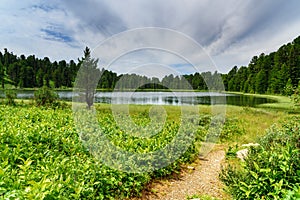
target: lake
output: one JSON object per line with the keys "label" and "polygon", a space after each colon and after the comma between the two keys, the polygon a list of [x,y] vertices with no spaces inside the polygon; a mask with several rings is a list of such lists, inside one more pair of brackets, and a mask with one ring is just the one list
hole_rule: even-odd
{"label": "lake", "polygon": [[[247,95],[230,94],[214,92],[97,92],[95,96],[95,102],[100,103],[127,104],[135,104],[144,105],[148,104],[155,105],[200,105],[198,104],[208,105],[213,104],[211,105],[224,104],[232,105],[243,106],[248,106],[253,107],[260,104],[269,103],[275,103],[275,100],[266,98]],[[17,98],[24,99],[28,99],[33,98],[34,91],[28,90],[18,90],[17,93]],[[61,99],[69,101],[72,101],[73,93],[72,91],[56,91]],[[2,90],[0,96],[4,97],[4,94]]]}

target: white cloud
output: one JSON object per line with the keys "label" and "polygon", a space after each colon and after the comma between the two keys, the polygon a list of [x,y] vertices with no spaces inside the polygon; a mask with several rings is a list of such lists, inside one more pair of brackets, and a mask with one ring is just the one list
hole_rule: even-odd
{"label": "white cloud", "polygon": [[[246,0],[242,1],[236,0],[225,1],[221,0],[168,0],[164,1],[158,0],[130,0],[126,1],[120,0],[111,1],[107,0],[87,0],[65,1],[55,0],[50,1],[44,0],[30,0],[26,1],[8,0],[3,0],[0,5],[0,15],[1,19],[0,32],[0,40],[1,48],[7,48],[17,54],[34,54],[40,57],[48,56],[51,60],[70,59],[76,59],[82,56],[84,47],[88,46],[97,50],[97,45],[112,35],[128,29],[153,26],[173,29],[181,32],[193,38],[200,44],[204,46],[206,51],[211,54],[220,71],[225,72],[235,65],[246,65],[253,56],[263,52],[268,53],[275,50],[284,43],[289,42],[300,34],[300,14],[298,10],[300,2],[296,0],[285,1],[281,0]],[[175,38],[171,48],[186,52],[194,61],[201,60],[196,53]],[[147,59],[149,63],[154,61],[169,65],[181,61],[168,55],[161,56],[153,54],[152,60]],[[171,39],[160,36],[155,36],[157,41],[163,44]],[[128,48],[131,42],[129,37],[121,43],[122,48]],[[147,60],[137,60],[125,61],[129,63],[141,63]],[[117,51],[112,47],[105,53],[109,54]],[[114,70],[118,72],[124,70],[120,67]],[[191,69],[187,68],[186,72],[190,73]],[[198,61],[199,67],[202,61]]]}

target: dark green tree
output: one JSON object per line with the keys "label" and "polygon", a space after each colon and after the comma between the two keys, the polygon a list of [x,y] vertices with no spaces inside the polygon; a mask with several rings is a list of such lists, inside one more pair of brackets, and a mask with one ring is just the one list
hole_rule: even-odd
{"label": "dark green tree", "polygon": [[42,69],[40,68],[36,74],[36,82],[38,87],[42,87],[44,84],[44,78]]}
{"label": "dark green tree", "polygon": [[300,82],[299,80],[297,88],[294,90],[294,94],[290,97],[292,97],[292,100],[295,106],[300,106]]}
{"label": "dark green tree", "polygon": [[294,93],[294,89],[292,84],[292,80],[293,79],[289,78],[284,89],[284,93],[286,96],[290,96]]}
{"label": "dark green tree", "polygon": [[267,80],[265,71],[264,70],[260,70],[257,74],[256,76],[255,83],[255,92],[261,94],[265,93],[266,89],[266,84]]}
{"label": "dark green tree", "polygon": [[0,75],[1,85],[2,89],[4,89],[5,77],[4,66],[1,61],[0,59]]}
{"label": "dark green tree", "polygon": [[76,81],[76,86],[82,93],[83,91],[83,97],[85,101],[87,104],[87,108],[90,109],[94,102],[94,96],[96,91],[96,87],[98,83],[98,81],[100,77],[100,71],[97,67],[98,59],[95,59],[91,57],[91,52],[90,50],[87,46],[84,51],[84,56],[80,61],[80,69],[79,69]]}

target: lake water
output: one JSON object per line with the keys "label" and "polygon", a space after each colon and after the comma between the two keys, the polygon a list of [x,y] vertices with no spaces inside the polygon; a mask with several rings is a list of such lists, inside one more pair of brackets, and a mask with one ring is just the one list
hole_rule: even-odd
{"label": "lake water", "polygon": [[[274,103],[277,101],[270,99],[266,98],[243,95],[229,94],[214,92],[97,92],[95,96],[95,102],[102,103],[125,104],[137,104],[144,105],[148,104],[155,105],[196,105],[200,104],[207,105],[225,104],[241,106],[249,106],[253,107],[260,104],[269,103]],[[17,98],[24,99],[28,99],[33,98],[34,91],[26,90],[21,91],[17,91]],[[73,93],[72,91],[57,91],[60,98],[65,100],[72,101]],[[4,97],[3,90],[0,96]]]}

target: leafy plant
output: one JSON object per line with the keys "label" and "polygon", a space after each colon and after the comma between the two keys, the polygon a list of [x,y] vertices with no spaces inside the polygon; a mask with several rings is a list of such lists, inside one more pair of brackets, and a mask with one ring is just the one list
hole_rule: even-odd
{"label": "leafy plant", "polygon": [[5,92],[6,100],[6,104],[9,105],[15,105],[15,100],[17,96],[16,92],[13,90],[6,90]]}
{"label": "leafy plant", "polygon": [[292,94],[291,98],[293,103],[294,103],[295,106],[300,106],[300,82],[299,80],[298,87],[294,90],[294,94]]}
{"label": "leafy plant", "polygon": [[237,144],[234,146],[229,146],[227,151],[226,152],[226,158],[229,158],[236,157],[237,153],[239,149]]}
{"label": "leafy plant", "polygon": [[237,167],[229,164],[226,168],[223,168],[220,177],[225,184],[232,195],[237,199],[281,199],[288,195],[294,187],[298,188],[300,180],[300,148],[299,144],[300,138],[299,134],[300,124],[299,116],[294,118],[287,120],[281,128],[276,127],[272,127],[263,138],[259,139],[260,146],[251,148],[244,163],[241,164],[241,167]]}
{"label": "leafy plant", "polygon": [[[103,164],[91,154],[83,144],[78,135],[75,124],[73,120],[72,110],[68,108],[62,109],[53,109],[50,107],[41,108],[37,107],[24,106],[20,107],[4,106],[0,107],[0,199],[117,199],[121,199],[128,198],[132,196],[139,196],[141,191],[150,180],[155,177],[164,176],[180,171],[180,165],[185,162],[191,162],[197,155],[197,150],[194,145],[191,145],[186,152],[173,163],[166,167],[149,173],[127,173],[113,169]],[[168,119],[162,131],[151,138],[146,140],[142,138],[133,137],[130,132],[126,132],[122,130],[117,126],[109,109],[104,109],[97,107],[97,119],[107,137],[116,145],[126,150],[130,151],[145,152],[155,150],[164,147],[168,142],[172,140],[179,126],[178,122]],[[144,125],[148,123],[148,113],[137,115],[132,115],[139,124]]]}
{"label": "leafy plant", "polygon": [[299,200],[300,198],[300,188],[299,183],[297,187],[296,185],[293,189],[293,190],[288,191],[285,197],[284,196],[284,200]]}
{"label": "leafy plant", "polygon": [[34,99],[36,103],[37,106],[49,106],[55,104],[58,98],[58,95],[55,91],[50,88],[46,86],[43,86],[34,93]]}
{"label": "leafy plant", "polygon": [[189,196],[188,195],[187,200],[197,199],[204,200],[217,200],[217,198],[212,197],[208,195],[200,195],[196,194],[194,195]]}

